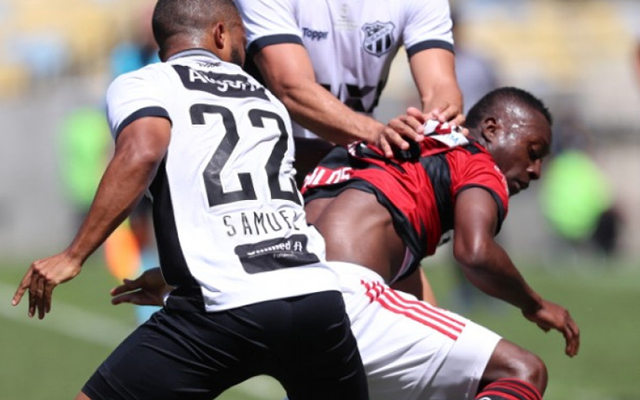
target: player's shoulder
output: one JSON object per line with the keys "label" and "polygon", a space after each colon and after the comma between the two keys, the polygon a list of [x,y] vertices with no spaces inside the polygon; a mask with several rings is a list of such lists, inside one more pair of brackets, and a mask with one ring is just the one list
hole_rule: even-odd
{"label": "player's shoulder", "polygon": [[235,3],[239,10],[245,25],[253,26],[255,24],[260,24],[265,22],[265,17],[267,20],[276,19],[284,18],[283,12],[287,16],[294,16],[299,8],[301,3],[307,0],[235,0]]}
{"label": "player's shoulder", "polygon": [[420,12],[424,9],[434,10],[435,9],[449,10],[449,4],[448,0],[397,0],[394,4],[401,10],[406,13],[411,12]]}
{"label": "player's shoulder", "polygon": [[167,77],[168,66],[164,63],[153,63],[136,70],[125,73],[118,76],[112,81],[106,93],[111,93],[115,91],[127,90],[133,87],[139,87],[142,85],[160,85]]}
{"label": "player's shoulder", "polygon": [[508,190],[506,178],[490,153],[484,146],[475,140],[471,140],[469,144],[461,148],[465,158],[465,166],[469,175],[474,176],[484,176],[491,181],[500,182],[494,189],[501,193],[506,202],[508,199]]}
{"label": "player's shoulder", "polygon": [[492,175],[499,175],[500,173],[492,156],[484,146],[470,138],[463,143],[451,147],[445,151],[448,163],[452,169],[465,176],[469,174],[474,175],[479,173],[484,174],[488,173]]}
{"label": "player's shoulder", "polygon": [[470,138],[469,143],[456,147],[456,154],[463,158],[471,166],[475,168],[485,168],[490,170],[494,170],[496,165],[495,161],[487,149],[480,143]]}
{"label": "player's shoulder", "polygon": [[168,69],[168,64],[161,62],[157,62],[142,67],[136,70],[125,73],[120,75],[113,80],[115,81],[124,81],[134,79],[147,79],[152,78],[162,73]]}

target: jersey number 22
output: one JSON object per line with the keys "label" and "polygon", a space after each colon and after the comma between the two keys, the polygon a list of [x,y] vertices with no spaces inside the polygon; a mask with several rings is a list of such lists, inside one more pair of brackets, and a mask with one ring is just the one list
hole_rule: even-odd
{"label": "jersey number 22", "polygon": [[[190,110],[191,122],[195,125],[205,125],[205,114],[217,114],[221,116],[225,129],[225,136],[214,153],[203,173],[203,177],[210,207],[238,201],[257,199],[251,174],[246,172],[237,174],[241,186],[241,190],[225,192],[221,181],[221,172],[235,148],[239,140],[236,122],[232,112],[226,107],[208,104],[194,104]],[[301,206],[294,179],[290,178],[292,191],[282,190],[279,180],[281,165],[287,150],[288,142],[288,134],[283,120],[278,114],[260,109],[251,109],[248,114],[252,126],[258,128],[264,128],[264,120],[271,119],[276,121],[280,134],[265,167],[271,198],[292,201]]]}

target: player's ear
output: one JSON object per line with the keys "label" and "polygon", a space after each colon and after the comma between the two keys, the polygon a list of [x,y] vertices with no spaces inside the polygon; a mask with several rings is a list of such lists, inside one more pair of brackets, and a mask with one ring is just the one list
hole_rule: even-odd
{"label": "player's ear", "polygon": [[486,142],[489,143],[493,142],[496,138],[498,134],[501,129],[501,127],[496,118],[492,117],[487,117],[482,123],[481,128],[482,126],[482,135]]}
{"label": "player's ear", "polygon": [[216,48],[222,50],[225,46],[226,37],[228,34],[227,28],[224,23],[220,22],[217,22],[211,26],[211,31],[213,39],[214,44]]}

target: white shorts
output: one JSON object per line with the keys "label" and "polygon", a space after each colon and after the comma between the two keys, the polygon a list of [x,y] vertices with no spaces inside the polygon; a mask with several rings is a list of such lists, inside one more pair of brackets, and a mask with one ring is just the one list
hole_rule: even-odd
{"label": "white shorts", "polygon": [[458,400],[473,399],[487,363],[501,337],[493,332],[454,313],[430,305],[408,294],[390,289],[379,275],[369,269],[353,264],[338,262],[329,262],[330,266],[338,275],[351,324],[367,374],[371,400]]}

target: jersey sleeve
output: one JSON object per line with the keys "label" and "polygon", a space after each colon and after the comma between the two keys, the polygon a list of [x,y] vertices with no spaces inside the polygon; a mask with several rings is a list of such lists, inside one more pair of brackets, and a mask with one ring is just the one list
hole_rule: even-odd
{"label": "jersey sleeve", "polygon": [[480,154],[470,155],[467,161],[463,163],[458,178],[452,187],[454,198],[465,190],[476,187],[484,189],[493,197],[498,207],[498,224],[497,233],[498,233],[508,212],[509,196],[506,179],[502,173],[489,155],[482,153]]}
{"label": "jersey sleeve", "polygon": [[107,92],[107,116],[112,135],[116,139],[120,132],[134,121],[144,117],[159,117],[166,118],[171,122],[167,104],[171,94],[161,83],[163,79],[157,79],[160,73],[150,67],[149,67],[119,76],[110,86]]}
{"label": "jersey sleeve", "polygon": [[295,12],[295,8],[291,0],[235,0],[245,26],[248,44],[247,51],[248,58],[250,58],[263,48],[269,45],[284,43],[293,43],[302,44],[301,31],[296,21]]}
{"label": "jersey sleeve", "polygon": [[403,40],[405,48],[409,57],[423,50],[434,48],[439,48],[448,50],[453,52],[453,46],[452,23],[448,0],[409,0],[406,10],[406,25],[403,34]]}

